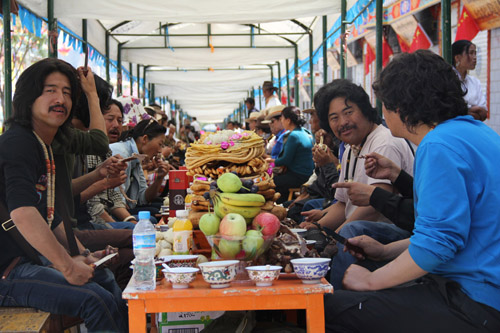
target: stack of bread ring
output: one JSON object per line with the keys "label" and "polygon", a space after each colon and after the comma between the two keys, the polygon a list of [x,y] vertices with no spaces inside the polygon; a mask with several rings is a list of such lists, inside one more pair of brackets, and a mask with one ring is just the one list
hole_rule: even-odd
{"label": "stack of bread ring", "polygon": [[241,135],[240,140],[236,140],[235,144],[229,148],[223,149],[216,145],[212,144],[207,144],[207,135],[203,136],[188,149],[186,155],[186,165],[188,169],[188,175],[193,176],[194,180],[191,188],[193,195],[189,218],[194,225],[197,225],[199,218],[209,210],[209,201],[203,197],[203,194],[210,191],[210,183],[226,172],[236,172],[241,179],[251,179],[258,188],[258,193],[265,197],[266,203],[261,207],[262,211],[270,212],[278,216],[281,222],[286,216],[286,209],[280,206],[276,206],[275,202],[280,196],[279,192],[276,192],[273,178],[267,173],[269,166],[268,162],[262,157],[265,151],[264,146],[264,141],[254,132],[246,131],[247,135]]}

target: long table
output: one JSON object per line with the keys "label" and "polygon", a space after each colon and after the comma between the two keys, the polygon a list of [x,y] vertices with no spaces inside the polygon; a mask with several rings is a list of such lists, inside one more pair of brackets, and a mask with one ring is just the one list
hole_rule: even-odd
{"label": "long table", "polygon": [[213,289],[203,279],[200,274],[188,289],[172,289],[171,284],[163,280],[154,291],[140,291],[135,289],[133,278],[123,293],[123,298],[128,300],[129,316],[129,332],[146,332],[146,313],[175,312],[202,311],[230,311],[253,310],[300,309],[306,309],[307,332],[325,332],[323,293],[333,293],[333,287],[323,278],[319,284],[304,285],[297,277],[283,277],[274,282],[273,286],[265,287],[257,287],[252,283],[232,283],[230,287],[222,289]]}

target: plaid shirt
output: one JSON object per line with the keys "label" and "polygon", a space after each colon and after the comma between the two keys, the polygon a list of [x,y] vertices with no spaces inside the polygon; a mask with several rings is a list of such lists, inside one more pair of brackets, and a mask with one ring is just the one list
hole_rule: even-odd
{"label": "plaid shirt", "polygon": [[[113,209],[118,208],[126,208],[126,205],[122,198],[121,194],[113,189],[107,189],[87,201],[87,210],[91,217],[91,222],[98,223],[106,223],[100,216],[105,210],[110,213]],[[112,156],[111,150],[110,152],[109,150],[104,159],[100,156],[92,155],[87,155],[87,167],[89,172],[93,171],[94,169],[106,159]]]}

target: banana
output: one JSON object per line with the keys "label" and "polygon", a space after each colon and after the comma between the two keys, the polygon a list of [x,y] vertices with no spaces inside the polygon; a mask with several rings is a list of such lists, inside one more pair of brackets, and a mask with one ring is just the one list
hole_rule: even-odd
{"label": "banana", "polygon": [[222,202],[235,206],[239,206],[243,207],[254,206],[259,207],[265,204],[265,199],[262,195],[253,193],[220,193],[219,195],[222,201]]}
{"label": "banana", "polygon": [[260,207],[252,206],[243,207],[241,206],[234,206],[226,203],[221,200],[217,200],[215,204],[215,211],[218,216],[224,216],[230,213],[236,213],[241,215],[245,218],[252,218],[259,214],[260,210]]}

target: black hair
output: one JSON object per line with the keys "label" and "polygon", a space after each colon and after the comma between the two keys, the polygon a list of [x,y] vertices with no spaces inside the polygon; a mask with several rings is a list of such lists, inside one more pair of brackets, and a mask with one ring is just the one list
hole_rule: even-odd
{"label": "black hair", "polygon": [[175,126],[176,126],[176,124],[175,120],[171,119],[172,120],[168,120],[167,125],[168,126],[172,125]]}
{"label": "black hair", "polygon": [[396,56],[381,73],[379,79],[373,84],[373,88],[378,98],[383,102],[386,109],[390,111],[399,111],[401,120],[409,130],[420,124],[432,126],[460,115],[467,115],[468,111],[467,105],[463,98],[464,94],[460,80],[451,65],[438,55],[428,50],[418,50],[413,53],[403,53]]}
{"label": "black hair", "polygon": [[336,79],[320,88],[314,96],[314,104],[320,123],[321,128],[329,133],[333,134],[329,124],[328,115],[331,101],[339,97],[343,97],[347,107],[347,100],[357,105],[366,119],[371,122],[377,124],[381,124],[381,119],[376,110],[371,104],[368,95],[362,87],[353,83],[346,79]]}
{"label": "black hair", "polygon": [[74,108],[80,95],[80,86],[76,69],[68,63],[60,59],[50,58],[46,58],[35,63],[29,67],[22,73],[17,82],[15,92],[12,103],[13,107],[13,111],[12,115],[5,123],[10,124],[15,123],[28,128],[32,130],[32,106],[36,99],[42,95],[46,78],[53,73],[58,72],[66,76],[69,81],[71,89],[71,98],[73,107],[69,111],[70,113],[68,118],[59,129],[58,134],[66,135],[69,134],[68,129],[71,125],[71,121]]}
{"label": "black hair", "polygon": [[282,111],[281,116],[282,116],[287,119],[290,119],[293,124],[297,127],[302,127],[305,123],[306,125],[306,121],[301,115],[301,113],[299,108],[295,106],[286,106]]}
{"label": "black hair", "polygon": [[247,98],[245,101],[245,103],[248,103],[252,105],[255,105],[255,99],[251,97]]}
{"label": "black hair", "polygon": [[114,99],[110,99],[107,104],[103,109],[102,107],[103,114],[106,114],[110,109],[112,105],[116,105],[119,109],[123,117],[124,111],[124,109],[122,103],[119,101]]}
{"label": "black hair", "polygon": [[195,121],[198,119],[196,117],[192,117],[192,120]]}
{"label": "black hair", "polygon": [[[99,105],[102,113],[108,105],[111,99],[113,91],[113,86],[107,82],[98,75],[94,74],[94,79],[97,93],[99,100]],[[86,95],[82,93],[74,110],[74,117],[80,120],[87,129],[90,125],[90,117],[88,101]]]}
{"label": "black hair", "polygon": [[135,140],[142,136],[147,135],[150,140],[151,140],[160,135],[165,135],[166,131],[166,128],[160,125],[156,120],[152,119],[146,119],[139,122],[135,127],[130,130],[123,132],[121,138],[120,136],[120,141],[123,141],[129,138],[133,138]]}
{"label": "black hair", "polygon": [[452,44],[452,64],[455,68],[456,65],[455,60],[455,56],[461,54],[465,51],[467,53],[468,53],[471,46],[474,45],[471,41],[465,40],[458,40]]}

